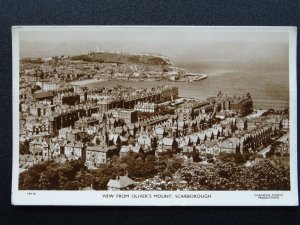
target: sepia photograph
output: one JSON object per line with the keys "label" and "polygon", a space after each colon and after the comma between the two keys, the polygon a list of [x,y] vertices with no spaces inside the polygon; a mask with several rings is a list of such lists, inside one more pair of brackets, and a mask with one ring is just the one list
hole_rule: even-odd
{"label": "sepia photograph", "polygon": [[24,26],[12,28],[13,42],[13,160],[12,203],[18,205],[260,205],[298,205],[297,164],[296,27],[223,27],[175,26],[87,26],[83,27],[69,26]]}

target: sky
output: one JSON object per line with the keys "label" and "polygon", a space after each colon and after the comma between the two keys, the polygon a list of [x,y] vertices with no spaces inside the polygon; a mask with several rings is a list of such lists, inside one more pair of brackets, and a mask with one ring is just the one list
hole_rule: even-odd
{"label": "sky", "polygon": [[187,27],[136,27],[99,27],[80,29],[75,27],[68,29],[62,27],[58,28],[24,29],[19,32],[20,48],[20,57],[48,57],[60,55],[71,55],[85,53],[98,50],[107,51],[114,51],[130,53],[149,53],[158,54],[166,56],[176,63],[182,61],[229,61],[242,63],[261,64],[267,64],[279,67],[288,67],[288,33],[278,29],[266,29],[260,28],[256,29],[236,28],[219,29],[215,28]]}

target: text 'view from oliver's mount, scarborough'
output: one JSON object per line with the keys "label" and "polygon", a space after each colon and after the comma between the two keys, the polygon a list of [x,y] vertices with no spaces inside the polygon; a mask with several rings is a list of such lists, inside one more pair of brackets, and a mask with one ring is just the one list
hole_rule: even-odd
{"label": "text 'view from oliver's mount, scarborough'", "polygon": [[[183,63],[175,63],[167,57],[151,54],[133,54],[118,52],[92,51],[88,53],[47,57],[24,57],[20,59],[19,98],[19,190],[26,190],[264,190],[290,190],[289,137],[289,113],[288,70],[266,72],[266,69],[251,71],[248,66],[244,69],[234,63],[218,62],[206,62],[196,68]],[[221,71],[223,75],[213,75]]]}

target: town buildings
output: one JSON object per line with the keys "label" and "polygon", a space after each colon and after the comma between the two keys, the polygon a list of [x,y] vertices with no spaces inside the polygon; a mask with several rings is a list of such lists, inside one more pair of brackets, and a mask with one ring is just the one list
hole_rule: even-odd
{"label": "town buildings", "polygon": [[[82,160],[89,169],[95,169],[104,164],[110,163],[113,157],[123,158],[131,152],[138,154],[150,154],[159,156],[165,152],[172,152],[180,156],[189,163],[193,162],[195,155],[206,161],[209,155],[215,157],[222,153],[247,155],[258,152],[279,138],[281,144],[277,146],[277,152],[288,153],[288,139],[280,139],[289,129],[289,118],[285,115],[263,115],[253,118],[245,116],[253,111],[253,101],[249,93],[243,96],[226,96],[220,92],[215,96],[202,100],[188,98],[178,101],[178,87],[165,85],[154,87],[142,88],[117,86],[112,88],[104,87],[93,89],[88,89],[74,84],[70,82],[84,80],[89,76],[101,78],[105,75],[109,77],[130,78],[140,75],[138,70],[132,72],[126,66],[126,71],[122,73],[121,66],[117,69],[118,65],[81,62],[74,62],[70,59],[66,59],[70,65],[61,65],[54,68],[50,67],[51,62],[47,61],[42,69],[35,68],[30,69],[28,65],[21,69],[20,76],[20,144],[28,145],[28,152],[20,155],[20,167],[24,169],[47,160],[55,160],[62,163],[68,160]],[[115,190],[121,190],[131,185],[132,181],[127,177],[121,177],[109,182],[108,189]],[[143,76],[148,76],[145,70]],[[139,115],[147,115],[146,118]]]}

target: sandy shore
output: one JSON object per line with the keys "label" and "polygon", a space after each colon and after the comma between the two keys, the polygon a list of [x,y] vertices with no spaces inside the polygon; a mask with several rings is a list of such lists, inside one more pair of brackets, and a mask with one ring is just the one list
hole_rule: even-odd
{"label": "sandy shore", "polygon": [[81,80],[69,82],[69,83],[73,85],[77,85],[81,86],[89,84],[99,82],[103,82],[107,80],[99,79],[88,79],[86,80]]}

